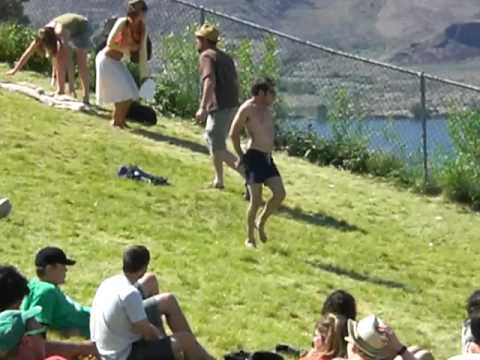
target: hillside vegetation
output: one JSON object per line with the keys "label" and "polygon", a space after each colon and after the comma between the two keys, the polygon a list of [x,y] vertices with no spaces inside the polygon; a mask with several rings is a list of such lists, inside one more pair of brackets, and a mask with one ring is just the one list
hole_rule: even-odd
{"label": "hillside vegetation", "polygon": [[[113,130],[106,119],[51,109],[23,97],[0,91],[0,143],[2,151],[0,193],[10,197],[15,209],[10,217],[0,221],[1,262],[14,264],[28,275],[33,275],[33,255],[40,247],[52,244],[62,246],[79,264],[70,269],[65,290],[75,298],[89,304],[101,280],[120,270],[120,254],[128,244],[141,243],[149,247],[153,256],[151,269],[159,274],[162,288],[177,294],[202,342],[218,356],[235,349],[269,349],[281,341],[308,348],[312,329],[326,294],[336,288],[346,288],[358,298],[360,316],[375,312],[392,324],[404,342],[431,347],[440,360],[458,352],[464,300],[477,285],[475,278],[477,266],[474,256],[480,251],[479,215],[437,198],[423,197],[397,189],[386,183],[329,168],[322,168],[277,153],[278,165],[285,178],[288,195],[284,209],[270,221],[270,242],[255,251],[244,249],[244,215],[246,204],[242,197],[242,182],[235,174],[228,172],[226,191],[209,190],[210,164],[201,140],[201,130],[186,121],[161,120],[158,126],[146,129],[134,126],[128,131]],[[136,163],[146,170],[170,178],[171,187],[158,187],[119,179],[114,175],[119,165]],[[38,82],[39,78],[22,72],[18,79]]]}

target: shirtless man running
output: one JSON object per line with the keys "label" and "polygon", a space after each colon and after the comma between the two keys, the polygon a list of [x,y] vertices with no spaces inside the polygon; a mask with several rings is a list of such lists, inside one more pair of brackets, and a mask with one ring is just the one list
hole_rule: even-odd
{"label": "shirtless man running", "polygon": [[[246,182],[250,195],[250,201],[247,213],[247,228],[248,236],[245,242],[246,247],[256,247],[255,227],[258,231],[260,240],[266,242],[265,224],[271,214],[279,208],[286,195],[282,179],[272,157],[272,153],[274,146],[274,128],[272,106],[276,95],[274,82],[269,79],[261,79],[254,83],[251,91],[252,97],[241,105],[233,121],[230,133],[234,148],[240,159],[237,166],[244,166],[246,175]],[[267,202],[257,220],[257,214],[262,204],[262,187],[264,183],[271,190],[273,195]],[[245,128],[250,138],[247,147],[247,152],[243,152],[240,142],[240,135],[243,128]]]}

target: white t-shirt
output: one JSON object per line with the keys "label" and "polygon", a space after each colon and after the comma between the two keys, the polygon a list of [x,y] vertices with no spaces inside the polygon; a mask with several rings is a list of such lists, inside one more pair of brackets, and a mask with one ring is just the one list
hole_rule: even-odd
{"label": "white t-shirt", "polygon": [[137,288],[131,284],[124,274],[120,274],[107,279],[103,281],[97,290],[91,309],[90,324],[91,340],[96,343],[97,348],[103,360],[126,360],[131,352],[132,343],[139,340],[141,336],[133,332],[132,327],[132,323],[147,319],[142,300],[142,296]]}

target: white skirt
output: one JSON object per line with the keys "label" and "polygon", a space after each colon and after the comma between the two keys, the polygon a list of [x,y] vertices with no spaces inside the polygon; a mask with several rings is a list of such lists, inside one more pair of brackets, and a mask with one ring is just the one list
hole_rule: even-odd
{"label": "white skirt", "polygon": [[104,49],[96,55],[96,94],[97,104],[101,105],[120,102],[130,100],[137,100],[139,97],[139,89],[133,77],[124,63],[106,56],[106,49]]}

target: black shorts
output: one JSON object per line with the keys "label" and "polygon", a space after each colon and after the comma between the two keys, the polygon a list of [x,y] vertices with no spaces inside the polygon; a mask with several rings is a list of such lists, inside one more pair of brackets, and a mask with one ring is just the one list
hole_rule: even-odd
{"label": "black shorts", "polygon": [[127,360],[156,360],[160,359],[165,360],[175,360],[171,344],[170,336],[158,339],[149,341],[144,340],[140,340],[132,344],[132,349]]}
{"label": "black shorts", "polygon": [[263,184],[269,179],[275,177],[280,177],[280,174],[270,153],[266,153],[258,150],[252,149],[248,149],[243,158],[243,163],[245,167],[246,179],[246,183],[249,184],[258,183]]}

